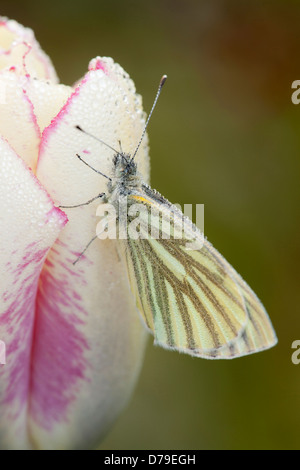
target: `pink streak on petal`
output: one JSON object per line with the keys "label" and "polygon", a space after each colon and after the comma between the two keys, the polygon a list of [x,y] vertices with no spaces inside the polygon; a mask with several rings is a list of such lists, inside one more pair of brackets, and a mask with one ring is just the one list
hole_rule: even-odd
{"label": "pink streak on petal", "polygon": [[[88,364],[85,358],[85,351],[90,348],[80,328],[85,322],[81,319],[88,314],[82,306],[80,294],[74,291],[67,281],[53,277],[51,273],[52,262],[47,260],[41,276],[37,301],[37,315],[34,336],[34,345],[32,359],[31,405],[30,412],[37,424],[50,431],[54,424],[67,419],[67,413],[71,404],[76,398],[76,389],[80,386],[80,382],[90,380],[85,376]],[[73,313],[67,315],[63,314],[66,310]]]}
{"label": "pink streak on petal", "polygon": [[[6,343],[7,367],[12,367],[9,377],[6,395],[3,401],[3,405],[7,405],[14,402],[17,397],[20,405],[13,417],[15,418],[21,410],[28,397],[28,390],[30,377],[28,365],[29,364],[31,351],[26,346],[30,342],[34,319],[34,311],[33,307],[37,290],[38,280],[42,264],[48,250],[47,249],[35,251],[36,243],[32,243],[25,248],[22,262],[18,264],[16,268],[12,267],[12,263],[7,263],[6,269],[7,273],[11,273],[15,278],[15,284],[18,283],[18,289],[14,292],[12,297],[8,292],[3,292],[3,298],[7,300],[13,299],[1,316],[0,321],[0,325],[13,325]],[[12,366],[10,364],[9,358],[12,353],[16,353],[17,357]],[[24,277],[27,269],[29,273],[20,283],[20,278]]]}
{"label": "pink streak on petal", "polygon": [[106,64],[100,59],[95,59],[91,61],[89,65],[89,69],[90,71],[95,70],[102,70],[107,76],[108,74],[108,70]]}
{"label": "pink streak on petal", "polygon": [[1,138],[1,163],[0,168],[1,178],[0,195],[2,211],[2,246],[0,250],[1,270],[0,308],[0,337],[6,344],[6,366],[0,368],[0,447],[11,448],[20,445],[21,448],[28,448],[26,417],[30,392],[31,354],[35,317],[36,296],[40,274],[48,251],[54,242],[67,219],[64,213],[59,209],[54,207],[52,200],[22,159],[18,157],[5,140]]}
{"label": "pink streak on petal", "polygon": [[42,134],[42,137],[40,145],[38,161],[38,165],[41,162],[42,155],[46,153],[46,149],[49,139],[52,134],[56,129],[62,119],[67,115],[69,111],[68,109],[74,98],[79,95],[80,89],[81,84],[86,82],[87,78],[85,77],[79,84],[75,89],[57,115],[51,122],[44,130]]}
{"label": "pink streak on petal", "polygon": [[27,48],[26,52],[23,54],[22,61],[23,68],[25,76],[29,77],[31,75],[28,72],[26,65],[26,56],[31,52],[32,48],[32,46],[26,42],[24,41],[21,43],[24,44]]}
{"label": "pink streak on petal", "polygon": [[47,223],[54,218],[54,214],[60,219],[63,227],[68,221],[68,218],[66,214],[59,208],[54,206],[46,215],[45,219],[45,223]]}
{"label": "pink streak on petal", "polygon": [[39,139],[41,138],[41,133],[40,128],[38,124],[36,115],[35,113],[33,104],[29,98],[25,89],[23,87],[23,92],[24,98],[27,102],[29,104],[30,114],[31,119],[34,126],[34,128]]}

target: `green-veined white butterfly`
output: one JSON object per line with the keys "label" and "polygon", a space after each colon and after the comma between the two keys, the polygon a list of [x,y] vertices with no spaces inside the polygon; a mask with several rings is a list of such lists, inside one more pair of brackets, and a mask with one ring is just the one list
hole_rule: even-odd
{"label": "green-veined white butterfly", "polygon": [[[112,176],[107,176],[93,168],[78,155],[83,162],[95,171],[108,179],[107,194],[102,193],[83,205],[87,204],[100,197],[106,202],[112,204],[118,214],[120,206],[125,198],[129,215],[131,206],[138,204],[142,208],[147,208],[140,220],[138,239],[130,237],[118,240],[120,255],[126,263],[131,289],[136,299],[138,309],[146,326],[154,336],[155,343],[163,347],[187,353],[194,356],[212,359],[228,359],[249,354],[270,348],[276,344],[277,338],[267,313],[256,295],[241,277],[212,245],[205,239],[195,225],[174,206],[156,191],[144,183],[134,160],[166,77],[163,75],[155,100],[148,118],[140,141],[133,156],[117,150],[113,158]],[[162,228],[162,220],[169,222],[171,229],[171,237],[165,240],[162,235],[158,238],[152,238],[149,234],[148,214],[154,209],[155,214],[160,214],[156,220],[157,227]],[[201,243],[202,249],[187,249],[192,239]],[[184,219],[185,228],[183,237],[177,239],[174,235],[182,225]],[[125,224],[125,232],[132,221],[128,214]],[[77,126],[80,131],[90,134]],[[63,207],[79,207],[77,206],[59,206]]]}

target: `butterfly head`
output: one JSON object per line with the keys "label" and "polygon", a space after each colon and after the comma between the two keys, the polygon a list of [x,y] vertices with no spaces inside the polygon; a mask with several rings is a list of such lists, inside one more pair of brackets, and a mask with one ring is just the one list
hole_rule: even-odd
{"label": "butterfly head", "polygon": [[117,179],[121,179],[125,181],[136,175],[137,171],[137,166],[135,162],[134,162],[129,154],[126,154],[122,152],[120,153],[116,153],[113,158],[113,163],[115,176]]}

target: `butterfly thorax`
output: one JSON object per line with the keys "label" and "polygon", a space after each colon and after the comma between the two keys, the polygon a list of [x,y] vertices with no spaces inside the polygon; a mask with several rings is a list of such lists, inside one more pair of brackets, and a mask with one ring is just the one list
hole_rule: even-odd
{"label": "butterfly thorax", "polygon": [[142,180],[140,176],[137,171],[137,166],[129,154],[121,153],[116,153],[113,159],[113,172],[111,180],[108,184],[108,199],[112,202],[116,201],[120,197],[129,195],[131,192],[140,188],[142,184]]}

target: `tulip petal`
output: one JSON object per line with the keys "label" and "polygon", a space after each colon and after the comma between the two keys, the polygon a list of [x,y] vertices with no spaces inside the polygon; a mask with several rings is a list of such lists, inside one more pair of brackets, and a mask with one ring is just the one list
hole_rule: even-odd
{"label": "tulip petal", "polygon": [[[128,400],[140,369],[146,336],[129,289],[126,271],[117,254],[115,240],[96,240],[76,265],[71,264],[95,234],[96,224],[95,214],[98,202],[87,206],[68,210],[69,223],[50,253],[41,276],[41,285],[37,300],[37,318],[35,342],[32,360],[33,366],[29,430],[37,448],[84,448],[96,445]],[[82,203],[106,189],[106,180],[92,171],[76,158],[76,153],[80,153],[90,164],[107,174],[111,173],[113,152],[108,148],[74,128],[77,124],[119,150],[119,138],[125,151],[133,152],[143,131],[145,118],[141,108],[141,98],[136,95],[133,83],[122,69],[110,59],[97,58],[91,63],[90,70],[75,90],[64,107],[43,134],[37,170],[38,177],[58,203],[66,205]],[[147,180],[149,171],[146,137],[137,156],[140,170]]]}
{"label": "tulip petal", "polygon": [[27,432],[27,414],[29,402],[31,373],[31,359],[33,336],[36,295],[40,273],[47,253],[67,220],[65,214],[54,206],[50,198],[34,176],[24,163],[15,153],[5,140],[0,139],[0,205],[1,209],[0,282],[1,289],[0,308],[0,340],[6,344],[6,365],[0,365],[0,447],[5,449],[12,448],[30,448],[31,444]]}
{"label": "tulip petal", "polygon": [[2,72],[0,75],[0,87],[2,91],[2,101],[0,104],[0,135],[5,136],[11,146],[19,156],[20,155],[30,168],[35,169],[39,147],[41,135],[40,129],[38,125],[32,104],[27,95],[25,87],[27,82],[26,77],[21,77],[12,72]]}
{"label": "tulip petal", "polygon": [[47,79],[54,83],[59,82],[56,73],[50,58],[44,53],[36,39],[32,30],[24,27],[13,20],[10,20],[4,17],[0,17],[0,70],[7,70],[12,69],[18,73],[38,78]]}
{"label": "tulip petal", "polygon": [[55,117],[71,95],[73,91],[71,87],[60,84],[58,85],[54,85],[44,80],[36,80],[28,78],[26,83],[24,85],[24,89],[28,98],[28,100],[32,105],[32,107],[37,124],[41,132],[50,124],[52,119]]}
{"label": "tulip petal", "polygon": [[31,169],[35,171],[42,131],[51,121],[57,114],[65,103],[72,92],[72,88],[62,85],[54,85],[48,82],[41,80],[36,80],[30,77],[20,76],[12,72],[2,72],[0,75],[0,135],[4,135],[17,154],[21,155],[24,160]]}

